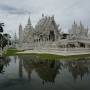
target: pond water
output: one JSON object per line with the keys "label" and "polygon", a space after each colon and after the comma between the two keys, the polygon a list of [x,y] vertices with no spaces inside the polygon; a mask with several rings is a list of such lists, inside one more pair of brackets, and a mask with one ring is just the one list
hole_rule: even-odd
{"label": "pond water", "polygon": [[20,90],[90,90],[90,60],[83,60],[85,59],[74,61],[76,60],[42,60],[37,57],[31,56],[12,56],[10,57],[4,57],[3,60],[0,60],[0,90],[13,90],[11,89]]}

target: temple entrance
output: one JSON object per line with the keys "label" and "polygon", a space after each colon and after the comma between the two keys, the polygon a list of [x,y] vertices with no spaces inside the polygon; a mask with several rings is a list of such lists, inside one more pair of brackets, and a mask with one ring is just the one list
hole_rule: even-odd
{"label": "temple entrance", "polygon": [[79,43],[80,47],[81,47],[85,48],[85,44],[83,43]]}
{"label": "temple entrance", "polygon": [[49,38],[49,40],[54,41],[55,41],[55,36],[54,31],[50,31]]}

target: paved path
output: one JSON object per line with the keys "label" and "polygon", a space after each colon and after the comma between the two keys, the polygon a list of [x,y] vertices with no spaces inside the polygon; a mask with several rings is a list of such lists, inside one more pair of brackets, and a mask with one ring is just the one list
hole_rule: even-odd
{"label": "paved path", "polygon": [[44,53],[49,54],[60,55],[64,56],[77,55],[86,54],[90,54],[90,51],[62,51],[50,50],[25,50],[27,51],[17,52],[17,54],[22,54],[26,53],[24,54],[29,53],[34,53],[43,54]]}

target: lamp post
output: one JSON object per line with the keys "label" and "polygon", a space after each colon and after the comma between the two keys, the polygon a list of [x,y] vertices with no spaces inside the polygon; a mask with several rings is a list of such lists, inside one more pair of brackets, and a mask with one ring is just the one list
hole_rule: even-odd
{"label": "lamp post", "polygon": [[0,57],[2,57],[2,53],[3,45],[3,36],[2,36],[4,23],[0,23],[0,30],[1,38],[0,42],[1,40],[0,45]]}

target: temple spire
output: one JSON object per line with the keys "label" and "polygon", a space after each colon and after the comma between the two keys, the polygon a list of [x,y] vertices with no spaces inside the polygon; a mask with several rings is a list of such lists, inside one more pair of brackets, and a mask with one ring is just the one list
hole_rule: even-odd
{"label": "temple spire", "polygon": [[31,22],[30,17],[29,15],[28,21],[28,25],[32,26],[31,25]]}
{"label": "temple spire", "polygon": [[83,26],[81,20],[80,23],[81,28]]}
{"label": "temple spire", "polygon": [[87,25],[87,34],[89,30],[89,29]]}
{"label": "temple spire", "polygon": [[74,21],[74,26],[76,23],[74,19]]}
{"label": "temple spire", "polygon": [[22,25],[20,23],[19,28],[19,30],[22,30]]}
{"label": "temple spire", "polygon": [[21,23],[19,26],[19,44],[22,45],[23,37],[23,31]]}
{"label": "temple spire", "polygon": [[89,30],[88,26],[87,25],[87,30]]}
{"label": "temple spire", "polygon": [[44,17],[44,14],[42,12],[42,17]]}

